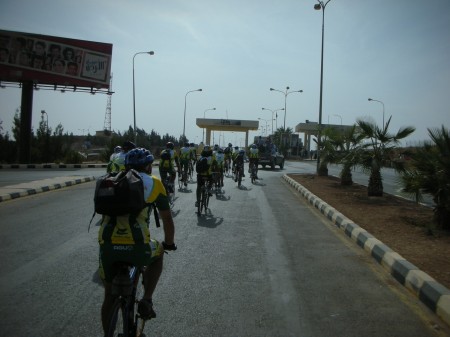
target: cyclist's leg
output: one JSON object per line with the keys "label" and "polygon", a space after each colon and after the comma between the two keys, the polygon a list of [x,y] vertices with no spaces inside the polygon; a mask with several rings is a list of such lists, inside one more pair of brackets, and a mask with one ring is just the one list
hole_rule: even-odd
{"label": "cyclist's leg", "polygon": [[146,266],[143,279],[144,281],[144,294],[142,299],[140,299],[138,310],[143,319],[154,318],[156,315],[153,309],[152,296],[156,287],[163,269],[163,260],[164,250],[161,243],[151,238],[150,243],[135,246],[137,252],[139,256],[135,261],[135,264],[139,266]]}

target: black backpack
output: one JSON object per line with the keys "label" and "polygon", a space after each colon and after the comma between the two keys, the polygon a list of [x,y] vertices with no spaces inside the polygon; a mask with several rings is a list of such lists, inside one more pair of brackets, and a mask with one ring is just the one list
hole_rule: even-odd
{"label": "black backpack", "polygon": [[146,205],[144,198],[144,186],[143,181],[140,175],[137,171],[131,169],[127,171],[121,171],[118,173],[112,173],[102,176],[97,180],[94,198],[95,212],[103,215],[116,216],[129,214],[133,214],[137,215]]}
{"label": "black backpack", "polygon": [[199,173],[203,173],[207,171],[209,167],[208,162],[208,161],[207,157],[202,157],[197,161],[196,166],[196,172]]}
{"label": "black backpack", "polygon": [[161,156],[160,156],[162,160],[170,160],[171,158],[171,154],[169,150],[164,150],[161,152]]}

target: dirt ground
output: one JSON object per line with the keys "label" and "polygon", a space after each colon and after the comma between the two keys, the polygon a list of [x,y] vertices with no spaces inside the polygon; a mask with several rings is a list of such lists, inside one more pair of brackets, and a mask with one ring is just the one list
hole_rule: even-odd
{"label": "dirt ground", "polygon": [[367,197],[367,187],[356,184],[352,186],[341,186],[338,177],[321,177],[309,174],[288,175],[314,194],[373,235],[403,257],[446,287],[450,289],[450,264],[448,259],[450,255],[450,233],[435,230],[432,224],[433,209],[384,193],[384,197]]}

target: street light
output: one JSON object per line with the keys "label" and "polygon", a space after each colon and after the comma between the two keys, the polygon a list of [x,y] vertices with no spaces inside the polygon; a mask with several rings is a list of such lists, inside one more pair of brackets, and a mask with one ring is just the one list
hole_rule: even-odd
{"label": "street light", "polygon": [[[267,137],[268,122],[270,120],[259,118],[257,119],[260,120],[265,121],[266,127],[265,126],[266,135]],[[273,125],[273,118],[272,120],[272,127]]]}
{"label": "street light", "polygon": [[342,116],[338,114],[334,114],[334,116],[339,117],[341,122],[341,126],[342,124]]}
{"label": "street light", "polygon": [[202,91],[202,89],[195,89],[197,90],[188,91],[185,96],[185,102],[184,111],[184,115],[183,132],[183,142],[185,138],[185,127],[186,111],[186,103],[187,95],[192,92],[198,91]]}
{"label": "street light", "polygon": [[45,110],[41,110],[41,116],[43,121],[44,117],[44,113],[46,116],[46,136],[45,140],[46,144],[45,158],[45,162],[49,162],[49,136],[48,119],[48,115]]}
{"label": "street light", "polygon": [[323,87],[323,68],[324,46],[324,14],[326,5],[332,0],[327,0],[325,3],[320,0],[316,0],[320,3],[314,5],[315,10],[322,10],[322,34],[321,57],[321,67],[320,90],[320,95],[319,114],[318,137],[317,161],[317,173],[319,173],[320,159],[321,134],[322,122],[322,109]]}
{"label": "street light", "polygon": [[134,141],[135,145],[137,145],[137,141],[136,124],[136,119],[135,100],[135,77],[134,64],[136,55],[141,54],[145,54],[154,55],[154,51],[149,51],[147,52],[138,52],[134,54],[133,59],[133,102],[133,107],[134,125]]}
{"label": "street light", "polygon": [[373,101],[381,103],[383,106],[383,127],[384,129],[384,124],[385,118],[384,120],[385,112],[385,107],[383,102],[381,101],[370,98],[368,98],[368,101]]}
{"label": "street light", "polygon": [[[212,110],[216,110],[216,108],[209,108],[211,109],[206,109],[204,112],[204,120],[205,118],[205,113],[208,111]],[[202,141],[204,144],[204,127],[203,129]]]}
{"label": "street light", "polygon": [[301,93],[304,91],[302,90],[297,90],[288,92],[289,88],[287,85],[286,90],[285,92],[276,89],[270,88],[270,91],[276,91],[282,93],[285,97],[285,105],[284,112],[285,110],[284,117],[284,122],[283,127],[285,130],[286,114],[286,100],[288,95],[292,93],[297,92]]}
{"label": "street light", "polygon": [[273,120],[275,120],[274,116],[273,115],[275,113],[278,111],[286,110],[283,108],[274,110],[265,108],[263,106],[262,110],[267,110],[272,112],[272,133],[273,135]]}
{"label": "street light", "polygon": [[41,116],[43,120],[44,117],[44,113],[46,116],[46,132],[48,135],[48,115],[45,110],[41,110]]}

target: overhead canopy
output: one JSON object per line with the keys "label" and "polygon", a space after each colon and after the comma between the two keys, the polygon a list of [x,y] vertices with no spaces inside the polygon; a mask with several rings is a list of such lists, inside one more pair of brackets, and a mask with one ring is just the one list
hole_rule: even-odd
{"label": "overhead canopy", "polygon": [[198,127],[206,129],[206,144],[210,144],[211,131],[223,131],[244,132],[246,133],[245,142],[245,146],[248,147],[248,132],[258,130],[259,126],[259,121],[247,120],[241,120],[219,119],[214,119],[196,118],[196,124]]}

